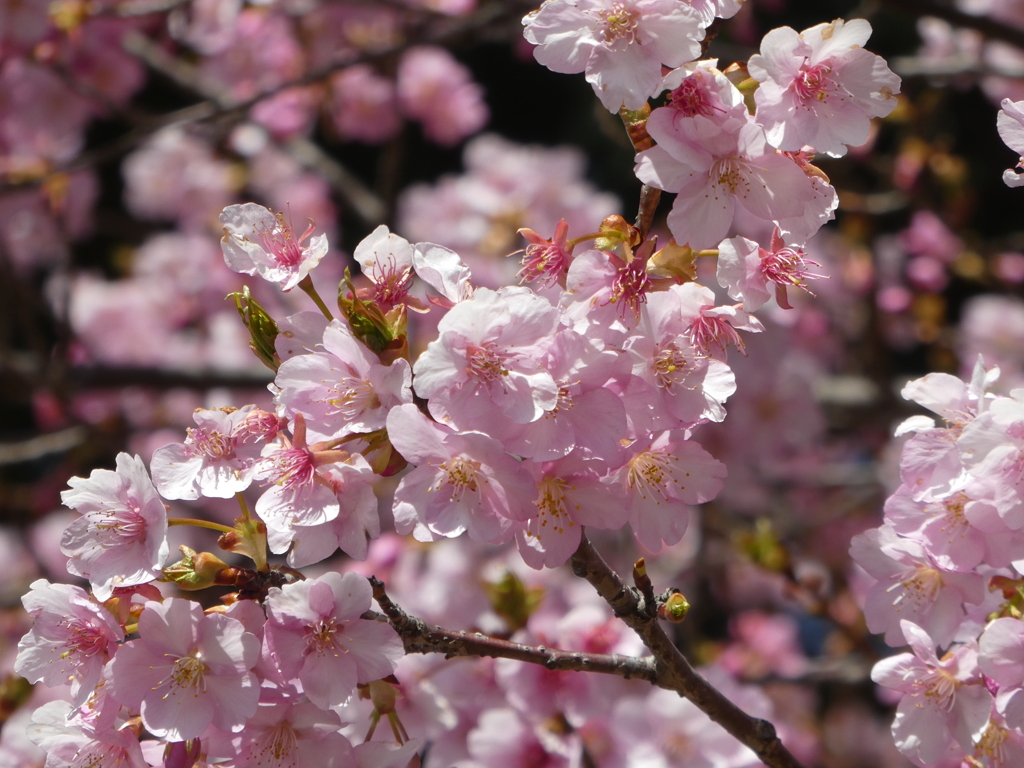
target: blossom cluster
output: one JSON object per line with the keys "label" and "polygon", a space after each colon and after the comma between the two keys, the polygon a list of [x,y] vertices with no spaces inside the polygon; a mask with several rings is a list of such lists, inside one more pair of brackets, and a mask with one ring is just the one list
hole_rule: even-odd
{"label": "blossom cluster", "polygon": [[[536,570],[564,565],[581,544],[583,529],[629,530],[646,552],[680,543],[693,507],[719,495],[726,468],[693,438],[702,425],[723,421],[736,382],[728,357],[745,349],[742,334],[765,330],[752,312],[772,299],[789,309],[788,289],[820,276],[802,246],[836,210],[837,194],[811,160],[817,151],[837,156],[866,138],[869,120],[892,111],[900,80],[865,49],[868,22],[839,20],[804,31],[775,30],[748,64],[720,70],[714,60],[695,61],[711,20],[737,12],[738,2],[550,0],[523,21],[541,62],[561,72],[585,71],[605,106],[645,129],[649,143],[637,155],[636,175],[645,184],[676,193],[668,245],[616,215],[593,222],[585,235],[559,220],[548,233],[526,230],[518,286],[484,287],[458,252],[435,242],[411,242],[381,224],[353,250],[359,277],[344,273],[335,311],[320,298],[311,276],[331,251],[326,235],[255,203],[227,205],[220,214],[223,259],[230,270],[309,295],[317,310],[268,312],[247,294],[236,297],[257,358],[274,371],[271,406],[196,410],[185,438],[155,450],[148,473],[142,458],[119,454],[116,468],[72,479],[62,501],[79,515],[60,539],[69,572],[88,581],[92,591],[37,580],[23,602],[36,623],[20,645],[16,670],[30,681],[69,685],[70,702],[47,704],[35,714],[31,736],[55,761],[235,765],[403,765],[419,747],[392,714],[403,643],[392,627],[371,617],[371,586],[356,572],[306,577],[295,569],[317,566],[340,552],[362,562],[388,526],[425,544],[465,536],[475,545],[515,544],[522,562]],[[608,766],[666,759],[691,727],[707,741],[691,754],[734,765],[754,764],[753,754],[711,728],[685,703],[648,697],[594,696],[588,686],[498,663],[492,683],[502,689],[474,722],[458,765],[579,764],[582,752]],[[278,76],[292,72],[284,36],[275,52],[256,45],[282,17],[245,10],[229,43],[195,19],[179,18],[173,34],[207,55],[203,75],[232,82],[237,100],[280,86],[281,77],[252,83],[232,68],[247,57],[227,49],[242,45],[250,57],[277,55]],[[602,608],[518,625],[523,642],[559,644],[596,653],[642,653]],[[169,565],[168,528],[188,525],[220,531],[219,548],[252,559],[251,569],[182,546],[182,560]],[[302,93],[287,89],[257,104],[250,117],[272,135],[309,119]],[[235,498],[242,509],[233,526],[168,516],[167,502]],[[372,730],[386,714],[400,745],[387,751],[349,742],[361,696],[373,701]],[[156,196],[134,200],[149,215],[190,220],[192,196],[151,186]],[[470,84],[446,74],[438,87],[470,125],[436,140],[449,143],[475,129]],[[184,134],[167,132],[145,148],[169,164],[201,153]],[[731,234],[740,207],[773,231],[766,247]],[[189,591],[224,585],[237,589],[213,609],[168,592],[167,582]],[[402,100],[406,113],[429,127],[441,100],[428,91]],[[413,47],[399,64],[399,91],[406,60],[417,77],[443,66],[436,54]],[[696,258],[717,258],[717,280],[733,304],[694,279]],[[526,717],[564,716],[573,728],[560,735]],[[770,708],[757,694],[735,690],[751,709],[767,716]],[[377,500],[382,478],[393,478],[390,503]],[[664,93],[666,104],[641,117],[648,99]],[[369,75],[353,66],[340,73],[354,82]],[[619,723],[613,739],[601,723],[605,717]],[[435,712],[423,731],[451,719]],[[542,693],[557,688],[557,709]],[[241,153],[248,137],[233,136]]]}
{"label": "blossom cluster", "polygon": [[1007,396],[989,392],[1000,374],[979,359],[969,382],[938,372],[907,384],[902,394],[940,417],[912,416],[896,432],[907,437],[900,462],[900,488],[886,501],[884,525],[853,538],[851,554],[868,576],[863,606],[869,630],[883,634],[891,646],[910,645],[911,651],[878,662],[871,676],[877,683],[902,694],[892,732],[901,751],[919,766],[959,765],[966,760],[982,766],[1014,766],[1024,755],[1024,723],[1018,710],[1024,679],[1020,655],[1024,633],[1020,569],[1024,563],[1024,539],[1020,479],[1021,432],[1024,421],[1020,389]]}

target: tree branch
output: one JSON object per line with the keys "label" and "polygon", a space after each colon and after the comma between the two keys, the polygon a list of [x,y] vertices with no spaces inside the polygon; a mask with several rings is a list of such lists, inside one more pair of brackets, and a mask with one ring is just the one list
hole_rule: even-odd
{"label": "tree branch", "polygon": [[679,693],[754,752],[769,768],[800,768],[800,764],[789,752],[777,737],[774,726],[767,721],[752,717],[731,702],[694,670],[649,610],[638,591],[628,587],[616,572],[612,570],[584,534],[580,546],[570,560],[574,574],[590,582],[611,607],[614,613],[636,632],[653,655],[656,671],[655,685]]}
{"label": "tree branch", "polygon": [[641,679],[653,683],[657,677],[653,658],[640,658],[610,654],[597,654],[551,649],[541,646],[530,646],[490,637],[481,634],[446,629],[428,624],[421,619],[409,615],[390,599],[382,582],[374,577],[369,578],[374,597],[385,615],[369,612],[362,617],[388,621],[402,639],[407,653],[442,653],[447,658],[474,656],[511,659],[539,665],[554,671],[584,671],[613,675],[628,679]]}
{"label": "tree branch", "polygon": [[[160,50],[161,55],[174,63],[175,71],[164,71],[162,65],[170,63],[164,60],[158,68],[155,58],[146,62],[200,95],[205,100],[154,119],[143,126],[138,126],[110,143],[84,153],[53,169],[43,177],[0,181],[0,195],[20,189],[36,187],[55,175],[84,169],[110,161],[129,151],[162,128],[172,125],[243,115],[257,103],[289,89],[321,82],[336,72],[356,64],[384,62],[414,45],[445,45],[462,37],[476,35],[488,26],[501,22],[506,18],[532,6],[524,0],[483,4],[473,15],[455,20],[445,17],[437,20],[426,34],[415,36],[393,45],[342,57],[328,65],[309,72],[300,77],[238,102],[224,94],[211,95],[204,87],[194,88],[188,75],[195,67]],[[139,38],[128,35],[124,45],[133,54],[145,59]],[[349,178],[333,172],[327,179],[331,184],[342,178],[347,182]],[[146,52],[154,53],[154,44],[147,39]],[[176,5],[178,0],[167,0],[167,8]],[[137,12],[148,13],[143,2]],[[154,0],[158,9],[162,0]],[[132,50],[133,41],[137,49]]]}

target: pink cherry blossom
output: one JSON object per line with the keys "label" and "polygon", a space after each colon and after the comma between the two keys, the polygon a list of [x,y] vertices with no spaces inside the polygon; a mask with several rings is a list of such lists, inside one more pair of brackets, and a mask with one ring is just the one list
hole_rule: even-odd
{"label": "pink cherry blossom", "polygon": [[701,17],[705,26],[710,25],[715,18],[729,19],[738,13],[742,6],[745,0],[685,0]]}
{"label": "pink cherry blossom", "polygon": [[476,726],[467,736],[467,746],[471,759],[462,763],[463,768],[483,768],[499,765],[509,768],[573,768],[580,763],[581,744],[578,736],[572,734],[563,740],[568,743],[558,745],[558,751],[551,753],[553,734],[542,739],[542,727],[532,726],[523,714],[512,708],[489,709],[482,714]]}
{"label": "pink cherry blossom", "polygon": [[871,33],[871,25],[861,18],[846,22],[838,19],[828,24],[821,24],[798,33],[788,27],[774,29],[763,38],[760,54],[752,56],[748,65],[751,77],[761,83],[754,96],[757,107],[755,118],[765,128],[769,144],[786,151],[798,151],[808,146],[835,157],[844,155],[848,146],[858,146],[867,141],[871,117],[885,117],[895,108],[901,79],[889,70],[884,60],[862,48]]}
{"label": "pink cherry blossom", "polygon": [[964,468],[972,478],[965,491],[974,499],[987,501],[995,508],[1009,528],[1016,530],[1024,528],[1024,478],[1020,475],[1024,464],[1024,391],[1014,390],[1011,396],[994,399],[986,410],[965,426],[957,442]]}
{"label": "pink cherry blossom", "polygon": [[198,410],[192,415],[198,428],[187,428],[188,435],[184,443],[175,443],[162,447],[154,453],[151,465],[155,485],[164,497],[170,499],[195,499],[200,497],[229,498],[248,487],[252,480],[253,467],[260,455],[261,447],[249,429],[255,423],[268,416],[271,423],[276,424],[276,417],[260,410],[252,404],[236,410]]}
{"label": "pink cherry blossom", "polygon": [[728,290],[730,297],[743,301],[746,310],[757,311],[770,297],[768,285],[773,284],[777,303],[784,309],[791,309],[787,294],[787,288],[796,287],[810,293],[807,281],[824,277],[811,270],[819,264],[808,259],[803,249],[786,245],[777,226],[773,232],[769,250],[741,236],[722,241],[720,245],[717,273],[718,282]]}
{"label": "pink cherry blossom", "polygon": [[668,219],[669,228],[677,242],[698,250],[715,247],[728,235],[738,204],[758,218],[768,221],[803,216],[810,207],[823,205],[808,178],[792,158],[777,153],[767,144],[763,130],[752,122],[731,121],[725,128],[692,135],[671,107],[663,107],[653,111],[647,122],[647,129],[658,145],[638,154],[635,172],[643,183],[677,194]]}
{"label": "pink cherry blossom", "polygon": [[357,245],[353,255],[363,274],[371,280],[373,287],[364,297],[360,291],[360,298],[371,299],[378,304],[383,312],[389,311],[392,307],[408,301],[408,292],[412,285],[413,277],[413,262],[412,247],[407,240],[389,231],[385,225],[380,225]]}
{"label": "pink cherry blossom", "polygon": [[232,270],[245,274],[258,274],[269,282],[278,283],[284,292],[293,289],[327,253],[328,247],[326,234],[313,237],[307,246],[303,244],[313,232],[313,224],[301,235],[297,235],[290,224],[285,222],[282,214],[276,217],[267,209],[254,203],[226,207],[220,217],[225,230],[221,242],[225,261]]}
{"label": "pink cherry blossom", "polygon": [[1008,726],[1019,730],[1024,724],[1024,620],[1007,617],[997,619],[988,624],[979,639],[979,664],[981,671],[1000,686],[996,699],[996,708],[1004,717]]}
{"label": "pink cherry blossom", "polygon": [[588,461],[577,451],[562,459],[542,464],[529,463],[538,488],[532,517],[516,531],[516,542],[523,560],[533,568],[556,567],[566,562],[579,546],[583,526],[590,528],[619,529],[626,523],[628,515],[625,495],[621,487],[602,482],[604,463],[592,460]]}
{"label": "pink cherry blossom", "polygon": [[1007,146],[1021,156],[1015,168],[1007,169],[1003,174],[1003,182],[1010,187],[1018,187],[1024,185],[1024,176],[1017,171],[1024,170],[1024,101],[1014,102],[1007,98],[1002,101],[1000,110],[997,116],[997,124],[999,135]]}
{"label": "pink cherry blossom", "polygon": [[149,768],[149,763],[145,760],[138,736],[130,725],[122,723],[118,729],[110,728],[92,734],[79,717],[71,709],[71,705],[63,701],[52,701],[38,708],[32,715],[32,722],[27,729],[28,737],[38,746],[47,752],[47,766],[109,766],[113,768]]}
{"label": "pink cherry blossom", "polygon": [[276,398],[280,415],[291,418],[300,413],[306,418],[308,438],[312,441],[328,441],[351,434],[372,432],[383,428],[388,411],[396,405],[412,401],[410,365],[405,359],[398,359],[386,367],[366,346],[356,339],[347,323],[335,320],[324,330],[322,341],[311,354],[296,355],[281,364],[275,382],[278,392]]}
{"label": "pink cherry blossom", "polygon": [[238,732],[256,712],[260,685],[251,671],[259,656],[259,642],[239,621],[221,614],[205,615],[197,602],[169,597],[162,603],[148,601],[139,620],[139,637],[121,646],[110,665],[110,693],[125,706],[140,707],[143,721],[150,732],[169,741],[181,741],[199,737],[212,724],[224,731]]}
{"label": "pink cherry blossom", "polygon": [[266,601],[268,620],[265,632],[264,655],[271,660],[285,680],[297,680],[312,703],[324,710],[342,704],[354,693],[357,683],[368,683],[393,674],[396,662],[405,654],[402,641],[389,625],[359,618],[371,606],[372,592],[368,580],[356,574],[330,572],[317,579],[309,579],[271,590]]}
{"label": "pink cherry blossom", "polygon": [[522,252],[522,268],[517,275],[522,283],[537,282],[539,288],[547,288],[563,280],[571,261],[571,249],[567,244],[568,226],[564,218],[558,224],[551,239],[545,239],[532,229],[523,228],[518,231],[529,243]]}
{"label": "pink cherry blossom", "polygon": [[525,38],[538,47],[533,51],[537,61],[553,71],[570,74],[586,71],[586,78],[605,107],[613,113],[623,106],[636,111],[652,96],[659,92],[662,65],[674,68],[698,57],[704,33],[702,19],[687,3],[676,0],[546,0],[540,9],[523,18]]}
{"label": "pink cherry blossom", "polygon": [[648,549],[655,552],[660,550],[663,544],[670,546],[677,543],[685,533],[689,520],[688,506],[710,501],[722,490],[726,466],[715,459],[698,444],[688,440],[685,430],[671,430],[637,441],[630,448],[631,458],[608,480],[621,486],[628,496],[630,524],[637,539]]}
{"label": "pink cherry blossom", "polygon": [[876,664],[871,673],[872,679],[881,685],[903,693],[892,730],[897,746],[908,757],[924,765],[934,764],[946,759],[958,759],[973,752],[974,745],[987,728],[992,707],[992,696],[982,681],[978,664],[977,646],[961,644],[940,660],[935,652],[936,642],[925,630],[910,621],[902,620],[900,630],[913,651],[884,659]]}
{"label": "pink cherry blossom", "polygon": [[401,129],[402,122],[398,112],[395,82],[375,72],[371,65],[361,64],[345,68],[331,78],[331,115],[340,138],[347,140],[357,140],[372,144],[384,143],[395,137]]}
{"label": "pink cherry blossom", "polygon": [[661,87],[668,91],[667,104],[674,112],[674,127],[694,138],[717,127],[727,129],[747,121],[748,114],[743,96],[733,83],[716,67],[717,60],[712,59],[692,62],[673,70],[664,76]]}
{"label": "pink cherry blossom", "polygon": [[413,404],[397,406],[389,413],[387,425],[389,437],[395,447],[416,468],[403,477],[395,493],[394,510],[396,529],[402,536],[412,532],[421,540],[458,536],[466,531],[472,540],[496,543],[510,539],[512,520],[526,521],[532,513],[536,487],[521,464],[506,453],[500,442],[486,435],[474,432],[460,434],[428,420]]}
{"label": "pink cherry blossom", "polygon": [[[279,441],[265,446],[261,460],[254,467],[254,477],[272,486],[257,501],[255,512],[275,530],[275,552],[283,552],[287,547],[287,539],[295,525],[315,526],[335,520],[341,512],[338,494],[347,488],[353,492],[346,502],[353,502],[360,498],[354,488],[368,482],[369,464],[361,455],[330,448],[328,444],[307,444],[305,418],[300,412],[294,419],[292,439],[281,434]],[[346,503],[349,512],[353,508]]]}
{"label": "pink cherry blossom", "polygon": [[903,485],[885,503],[886,519],[897,533],[920,542],[939,566],[952,571],[969,572],[981,563],[986,553],[986,537],[983,531],[973,526],[964,509],[971,501],[960,488],[954,488],[949,495],[935,498],[928,496],[916,500],[910,487]]}
{"label": "pink cherry blossom", "polygon": [[605,347],[565,328],[556,334],[546,357],[545,365],[558,386],[558,404],[536,421],[523,425],[507,420],[501,429],[491,430],[491,435],[502,440],[509,453],[539,461],[554,460],[565,456],[577,448],[584,454],[610,460],[618,459],[622,451],[621,440],[627,436],[627,423],[623,400],[606,385],[611,380],[625,381],[629,378],[630,364],[628,356],[615,349]]}
{"label": "pink cherry blossom", "polygon": [[474,290],[469,269],[458,254],[448,248],[430,243],[418,243],[413,248],[412,259],[416,275],[431,287],[439,292],[440,296],[429,296],[431,303],[448,308],[458,303],[472,298]]}
{"label": "pink cherry blossom", "polygon": [[[257,503],[257,510],[267,526],[268,545],[273,553],[288,553],[288,565],[298,568],[321,561],[333,555],[339,548],[354,559],[361,560],[366,557],[368,542],[380,536],[380,520],[372,484],[377,478],[366,459],[358,454],[352,454],[345,459],[316,467],[316,484],[323,487],[334,496],[322,515],[311,515],[299,504],[288,504],[283,497],[275,497],[279,504]],[[337,512],[332,512],[336,504]]]}
{"label": "pink cherry blossom", "polygon": [[418,46],[408,49],[403,55],[397,74],[397,93],[402,112],[407,116],[422,123],[424,133],[429,139],[442,145],[451,146],[479,131],[486,123],[490,113],[483,98],[483,90],[472,78],[472,73],[445,49],[433,46]]}
{"label": "pink cherry blossom", "polygon": [[140,458],[121,453],[116,458],[117,471],[97,469],[87,478],[73,478],[69,481],[70,489],[61,494],[63,503],[82,515],[64,531],[60,549],[69,557],[68,571],[88,579],[98,600],[107,600],[115,587],[144,584],[157,578],[169,553],[167,538],[167,512]]}
{"label": "pink cherry blossom", "polygon": [[985,598],[984,579],[976,573],[957,573],[942,569],[919,542],[899,537],[888,524],[853,537],[849,554],[876,581],[870,586],[865,599],[864,611],[869,631],[885,634],[885,641],[893,647],[902,643],[901,621],[913,621],[944,647],[951,641],[965,616],[965,604],[977,605]]}
{"label": "pink cherry blossom", "polygon": [[459,302],[438,323],[439,339],[430,343],[414,365],[416,394],[427,399],[431,414],[441,422],[460,428],[487,430],[487,415],[496,411],[518,423],[528,423],[539,419],[556,405],[558,391],[551,375],[540,363],[551,335],[559,325],[558,311],[549,302],[526,288],[505,288],[497,292],[481,288],[474,292],[472,299]]}
{"label": "pink cherry blossom", "polygon": [[748,313],[742,305],[725,306],[715,306],[715,297],[713,291],[696,283],[687,283],[679,287],[680,307],[683,318],[688,325],[688,335],[691,344],[704,355],[725,361],[728,347],[733,347],[742,353],[745,344],[737,331],[742,330],[755,333],[764,331],[764,327],[759,320]]}
{"label": "pink cherry blossom", "polygon": [[72,585],[53,584],[41,579],[31,583],[31,591],[22,598],[25,609],[34,620],[33,627],[19,642],[15,671],[33,683],[41,682],[50,687],[71,683],[71,694],[79,705],[91,694],[102,676],[103,667],[113,655],[124,633],[112,615],[80,588]]}
{"label": "pink cherry blossom", "polygon": [[239,768],[289,768],[315,765],[327,768],[347,768],[356,764],[351,743],[339,732],[342,724],[337,714],[294,696],[285,695],[289,691],[264,687],[256,714],[247,721],[245,729],[238,735],[223,733],[202,739],[203,747],[212,755],[233,758],[232,763]]}
{"label": "pink cherry blossom", "polygon": [[633,361],[633,375],[623,393],[631,428],[636,436],[662,429],[694,425],[702,420],[721,421],[725,416],[724,402],[735,392],[735,378],[726,363],[708,357],[690,343],[691,317],[684,316],[682,298],[687,295],[682,286],[674,285],[669,290],[651,294],[645,306],[639,334],[628,338],[623,345]]}

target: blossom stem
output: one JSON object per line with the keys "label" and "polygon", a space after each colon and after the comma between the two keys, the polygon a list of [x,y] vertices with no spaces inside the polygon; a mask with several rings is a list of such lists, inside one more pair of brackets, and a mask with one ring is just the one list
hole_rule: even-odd
{"label": "blossom stem", "polygon": [[224,533],[232,532],[234,529],[223,525],[199,519],[189,518],[182,518],[172,517],[168,519],[168,526],[192,526],[210,529]]}
{"label": "blossom stem", "polygon": [[566,243],[566,249],[569,253],[578,245],[584,242],[606,236],[600,232],[594,232],[596,233],[591,233],[570,239]]}
{"label": "blossom stem", "polygon": [[238,502],[242,512],[242,517],[247,521],[251,519],[251,514],[246,501],[243,496],[241,492],[236,492],[235,496]]}
{"label": "blossom stem", "polygon": [[308,275],[298,283],[298,287],[304,291],[313,301],[325,317],[331,322],[334,318],[332,314],[317,292],[312,282],[312,278]]}
{"label": "blossom stem", "polygon": [[695,252],[695,257],[715,258],[719,258],[719,253],[718,249],[706,249]]}

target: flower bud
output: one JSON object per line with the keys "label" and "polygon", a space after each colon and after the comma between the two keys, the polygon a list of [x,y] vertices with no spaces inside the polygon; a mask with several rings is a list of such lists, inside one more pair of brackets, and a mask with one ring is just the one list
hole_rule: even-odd
{"label": "flower bud", "polygon": [[218,540],[218,546],[226,551],[242,554],[252,559],[260,572],[267,570],[267,532],[266,525],[261,521],[243,516],[235,519],[235,530],[222,534]]}
{"label": "flower bud", "polygon": [[641,233],[637,228],[631,225],[621,216],[617,214],[613,214],[604,219],[599,228],[601,236],[595,239],[595,247],[600,250],[613,251],[621,244],[625,244],[630,252],[635,247],[642,241]]}
{"label": "flower bud", "polygon": [[218,583],[218,576],[224,569],[228,568],[227,564],[211,553],[207,552],[198,553],[184,545],[180,545],[182,559],[175,563],[163,569],[162,581],[174,583],[182,590],[191,591],[204,589]]}
{"label": "flower bud", "polygon": [[635,151],[639,152],[651,148],[655,143],[648,133],[646,127],[647,120],[651,113],[650,104],[645,104],[638,110],[628,110],[621,108],[619,114]]}
{"label": "flower bud", "polygon": [[279,332],[277,324],[256,300],[250,297],[250,289],[246,285],[242,291],[229,294],[229,298],[234,298],[237,310],[250,334],[250,347],[256,355],[267,367],[276,372],[281,362],[276,353],[275,341]]}
{"label": "flower bud", "polygon": [[405,305],[397,305],[385,315],[376,303],[364,301],[358,297],[347,268],[345,278],[339,285],[337,304],[348,322],[353,334],[357,338],[369,349],[382,358],[382,363],[387,364],[409,350],[406,341],[407,312]]}
{"label": "flower bud", "polygon": [[660,617],[674,623],[682,622],[690,609],[690,605],[688,601],[681,592],[675,591],[668,598],[659,608],[658,612]]}

